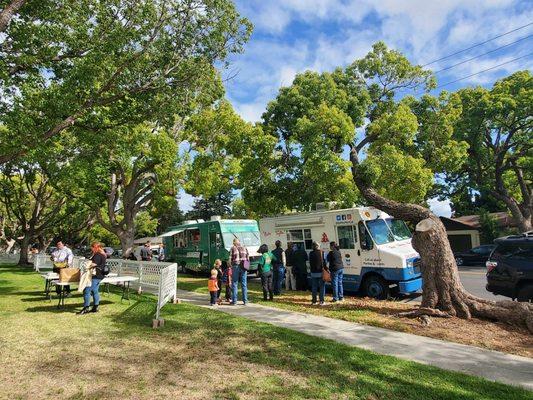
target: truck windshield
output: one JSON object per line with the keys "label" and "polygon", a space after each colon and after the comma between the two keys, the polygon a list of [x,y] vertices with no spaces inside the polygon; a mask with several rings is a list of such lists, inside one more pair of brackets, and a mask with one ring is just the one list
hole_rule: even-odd
{"label": "truck windshield", "polygon": [[403,240],[410,239],[412,235],[409,229],[403,220],[400,220],[392,218],[387,218],[385,220],[393,235],[395,240]]}
{"label": "truck windshield", "polygon": [[231,248],[234,238],[236,238],[240,241],[241,245],[248,246],[259,246],[260,242],[259,233],[254,231],[242,232],[230,232],[232,231],[223,233],[224,248]]}
{"label": "truck windshield", "polygon": [[381,244],[385,244],[394,241],[394,237],[385,220],[381,219],[376,219],[374,220],[366,221],[366,224],[369,231],[376,244],[380,245]]}

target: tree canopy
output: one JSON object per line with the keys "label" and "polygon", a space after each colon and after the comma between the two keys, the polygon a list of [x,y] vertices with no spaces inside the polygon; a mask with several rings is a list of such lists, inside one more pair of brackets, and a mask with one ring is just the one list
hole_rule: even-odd
{"label": "tree canopy", "polygon": [[[0,120],[7,129],[0,139],[0,163],[16,158],[55,138],[70,127],[80,127],[93,130],[152,122],[170,129],[184,117],[203,105],[209,105],[224,93],[216,66],[224,62],[229,54],[240,52],[251,31],[251,24],[238,14],[230,0],[142,1],[82,0],[78,1],[44,0],[26,2],[15,8],[16,18],[11,18],[0,41]],[[77,129],[79,135],[86,130]]]}
{"label": "tree canopy", "polygon": [[533,122],[533,78],[529,71],[519,71],[495,83],[491,89],[485,89],[480,87],[460,89],[456,95],[461,103],[461,115],[454,126],[454,138],[468,143],[468,154],[461,168],[448,176],[448,191],[452,192],[466,188],[490,195],[493,200],[504,204],[516,221],[521,231],[533,230],[532,220],[533,216]]}

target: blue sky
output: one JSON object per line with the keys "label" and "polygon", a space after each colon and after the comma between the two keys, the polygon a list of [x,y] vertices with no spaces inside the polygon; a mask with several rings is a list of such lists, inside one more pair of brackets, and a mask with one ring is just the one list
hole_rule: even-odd
{"label": "blue sky", "polygon": [[[243,118],[249,121],[258,121],[267,103],[275,97],[280,87],[290,85],[295,75],[306,70],[328,71],[338,66],[344,66],[365,55],[376,41],[383,40],[388,46],[401,51],[414,63],[425,64],[501,34],[533,22],[533,2],[510,0],[379,0],[236,0],[238,10],[254,24],[254,32],[243,54],[232,56],[230,68],[223,74],[231,78],[226,82],[227,96]],[[533,24],[511,34],[429,66],[436,71],[523,38],[518,43],[437,74],[438,84],[443,84],[503,63],[507,64],[488,72],[471,77],[446,87],[451,90],[470,85],[490,86],[499,78],[521,69],[530,69],[533,63],[533,55],[513,62],[508,61],[533,53],[533,31]],[[445,215],[450,212],[447,203],[433,203],[434,212]],[[181,202],[182,208],[188,209],[193,199],[185,194]]]}

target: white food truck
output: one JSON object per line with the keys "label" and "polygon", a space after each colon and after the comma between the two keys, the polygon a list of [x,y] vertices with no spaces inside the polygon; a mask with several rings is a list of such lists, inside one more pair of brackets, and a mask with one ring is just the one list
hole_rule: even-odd
{"label": "white food truck", "polygon": [[405,294],[418,291],[422,285],[418,254],[411,245],[411,233],[404,221],[395,219],[384,212],[372,207],[358,207],[348,209],[319,211],[307,213],[291,214],[261,219],[259,223],[261,241],[273,249],[275,241],[280,240],[284,250],[289,242],[309,252],[312,248],[312,241],[318,242],[326,255],[329,250],[329,243],[334,240],[339,245],[344,265],[344,277],[343,282],[345,290],[356,291],[360,289],[369,296],[382,299],[388,297],[392,290]]}

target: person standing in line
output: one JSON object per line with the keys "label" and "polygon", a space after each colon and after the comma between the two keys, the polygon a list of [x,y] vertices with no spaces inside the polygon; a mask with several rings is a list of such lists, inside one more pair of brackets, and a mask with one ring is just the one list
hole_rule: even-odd
{"label": "person standing in line", "polygon": [[[106,260],[107,258],[105,252],[100,243],[96,242],[91,245],[92,252],[90,269],[94,269],[94,274],[91,280],[91,286],[85,287],[83,292],[84,302],[83,309],[77,315],[83,315],[92,312],[98,312],[99,302],[100,299],[99,294],[99,287],[100,283],[105,277],[108,272],[106,268]],[[93,306],[91,310],[89,309],[91,294],[93,298]]]}
{"label": "person standing in line", "polygon": [[151,242],[147,241],[141,249],[140,254],[142,262],[143,261],[151,261],[152,259],[152,253],[151,246]]}
{"label": "person standing in line", "polygon": [[319,297],[320,305],[325,305],[325,283],[322,276],[325,266],[325,262],[322,250],[319,248],[319,244],[317,242],[313,242],[312,246],[313,248],[309,255],[310,271],[311,276],[312,292],[312,304],[315,305],[317,304],[317,291],[319,291]]}
{"label": "person standing in line", "polygon": [[343,293],[343,270],[344,268],[342,260],[342,256],[339,250],[339,246],[333,240],[330,244],[330,251],[327,256],[327,259],[331,276],[331,282],[333,294],[332,302],[343,301],[344,298]]}
{"label": "person standing in line", "polygon": [[165,248],[163,243],[160,243],[159,246],[158,254],[157,258],[159,262],[164,262],[165,260]]}
{"label": "person standing in line", "polygon": [[217,279],[217,271],[214,267],[211,271],[209,280],[208,281],[208,288],[210,295],[210,306],[215,306],[217,303],[217,295],[219,287],[218,288]]}
{"label": "person standing in line", "polygon": [[[65,245],[61,240],[56,243],[57,249],[51,254],[51,258],[53,262],[53,272],[58,273],[63,268],[72,267],[73,263],[73,254],[72,250]],[[70,285],[65,285],[64,289],[66,293],[66,297],[71,297],[71,290]],[[56,291],[59,296],[60,287],[56,285]]]}
{"label": "person standing in line", "polygon": [[275,243],[275,249],[271,252],[274,256],[273,267],[273,291],[275,295],[280,295],[282,290],[282,285],[286,278],[285,276],[286,270],[286,259],[285,252],[281,246],[281,241],[277,240]]}
{"label": "person standing in line", "polygon": [[236,237],[233,241],[233,245],[230,251],[230,257],[232,269],[232,305],[236,305],[238,297],[238,285],[241,284],[243,306],[248,303],[247,290],[247,274],[249,267],[249,253],[246,247],[241,245],[239,240]]}
{"label": "person standing in line", "polygon": [[287,244],[287,249],[285,252],[286,265],[285,278],[285,290],[296,290],[296,281],[293,270],[292,255],[293,257],[293,245],[290,241]]}
{"label": "person standing in line", "polygon": [[209,303],[210,306],[215,306],[217,303],[218,283],[217,285],[217,271],[214,267],[211,271],[211,276],[210,276],[208,281],[207,282],[207,290],[209,290],[209,294],[210,298]]}
{"label": "person standing in line", "polygon": [[217,295],[217,304],[221,305],[221,299],[220,297],[222,289],[222,278],[223,274],[222,267],[222,262],[220,259],[216,259],[214,263],[214,270],[216,270],[217,274],[217,288],[218,286]]}
{"label": "person standing in line", "polygon": [[275,256],[272,252],[268,251],[268,246],[264,244],[260,246],[259,252],[262,256],[259,265],[259,271],[260,273],[263,292],[263,297],[264,301],[270,300],[271,302],[273,299],[273,264],[276,260]]}
{"label": "person standing in line", "polygon": [[292,257],[293,265],[293,272],[295,276],[296,280],[296,290],[306,291],[308,287],[307,278],[307,266],[308,256],[307,252],[303,249],[303,244],[300,246],[295,245]]}
{"label": "person standing in line", "polygon": [[223,273],[221,283],[225,285],[225,298],[226,302],[231,303],[232,299],[232,268],[227,261],[222,262],[222,267]]}

